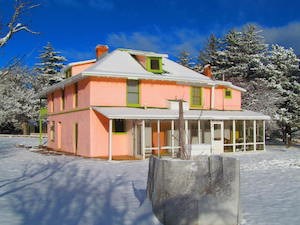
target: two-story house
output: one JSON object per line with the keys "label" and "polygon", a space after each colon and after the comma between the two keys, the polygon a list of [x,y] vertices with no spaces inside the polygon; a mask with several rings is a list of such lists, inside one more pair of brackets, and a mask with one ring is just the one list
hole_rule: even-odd
{"label": "two-story house", "polygon": [[47,97],[48,107],[48,147],[52,149],[88,157],[101,157],[110,159],[131,156],[137,158],[145,158],[147,154],[170,154],[174,155],[178,148],[178,100],[184,100],[184,113],[186,142],[195,149],[199,149],[215,154],[226,152],[265,150],[265,121],[270,118],[262,114],[241,109],[241,94],[245,90],[229,82],[212,80],[210,68],[206,68],[204,74],[197,73],[169,59],[166,54],[126,49],[118,49],[108,53],[108,46],[96,46],[96,59],[71,63],[64,69],[66,79],[46,89],[41,95]]}

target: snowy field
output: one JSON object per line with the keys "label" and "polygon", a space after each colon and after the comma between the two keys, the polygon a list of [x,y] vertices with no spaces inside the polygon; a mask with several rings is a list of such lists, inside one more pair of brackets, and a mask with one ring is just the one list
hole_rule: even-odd
{"label": "snowy field", "polygon": [[[148,166],[148,161],[135,161],[109,162],[96,159],[86,159],[70,156],[45,155],[22,148],[16,148],[15,144],[25,144],[38,145],[38,139],[22,138],[8,138],[0,137],[0,225],[85,225],[158,224],[146,203],[144,203]],[[242,225],[300,225],[300,149],[295,147],[288,150],[279,146],[269,146],[267,152],[251,153],[239,153],[230,155],[239,158],[241,163],[241,193]]]}

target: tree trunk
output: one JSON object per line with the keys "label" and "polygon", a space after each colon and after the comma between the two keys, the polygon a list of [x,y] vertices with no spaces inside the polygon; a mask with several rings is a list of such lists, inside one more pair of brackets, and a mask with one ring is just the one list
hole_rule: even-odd
{"label": "tree trunk", "polygon": [[22,122],[21,126],[23,135],[29,135],[29,131],[28,122]]}

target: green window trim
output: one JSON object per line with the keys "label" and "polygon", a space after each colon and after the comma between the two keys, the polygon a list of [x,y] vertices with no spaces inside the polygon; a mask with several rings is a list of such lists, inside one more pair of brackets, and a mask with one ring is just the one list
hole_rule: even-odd
{"label": "green window trim", "polygon": [[191,87],[190,90],[190,107],[193,108],[202,108],[203,104],[203,92],[202,87]]}
{"label": "green window trim", "polygon": [[71,68],[70,68],[66,70],[65,73],[66,78],[72,77],[71,76]]}
{"label": "green window trim", "polygon": [[[146,64],[146,70],[153,73],[163,73],[162,64],[162,57],[147,57]],[[154,60],[158,60],[158,69],[152,69],[151,66],[153,62],[151,61]]]}
{"label": "green window trim", "polygon": [[224,90],[224,98],[229,99],[233,98],[232,97],[232,90],[227,88],[227,89]]}
{"label": "green window trim", "polygon": [[[126,94],[126,102],[128,107],[140,107],[140,84],[139,80],[132,80],[128,79],[127,82],[126,89],[127,87]],[[136,102],[132,102],[129,98],[135,95],[136,95],[135,98],[136,96],[137,101]],[[130,83],[136,83],[132,86],[136,86],[132,89],[136,89],[134,90],[130,90]]]}

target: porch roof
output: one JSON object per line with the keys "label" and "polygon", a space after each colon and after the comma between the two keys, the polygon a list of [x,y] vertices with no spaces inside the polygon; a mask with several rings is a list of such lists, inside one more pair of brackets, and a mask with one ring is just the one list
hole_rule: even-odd
{"label": "porch roof", "polygon": [[[106,117],[110,119],[157,119],[155,120],[164,119],[178,119],[178,110],[148,108],[148,109],[139,108],[119,107],[92,107],[92,109],[100,113]],[[195,120],[256,120],[268,120],[271,118],[261,113],[250,111],[229,111],[207,110],[188,110],[184,112],[184,119]]]}

